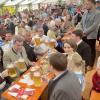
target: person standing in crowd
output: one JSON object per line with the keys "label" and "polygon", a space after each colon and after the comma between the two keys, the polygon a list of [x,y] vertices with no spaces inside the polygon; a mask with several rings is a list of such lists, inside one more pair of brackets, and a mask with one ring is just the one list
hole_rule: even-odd
{"label": "person standing in crowd", "polygon": [[95,0],[87,0],[86,2],[86,6],[87,10],[88,11],[84,12],[81,23],[84,35],[84,36],[83,40],[90,46],[91,50],[91,59],[92,57],[91,64],[91,69],[94,65],[96,53],[96,48],[95,50],[97,36],[98,32],[98,27],[100,22],[99,18],[100,20],[100,12],[98,10],[97,11],[95,6],[96,4]]}
{"label": "person standing in crowd", "polygon": [[51,55],[49,59],[51,66],[52,64],[52,69],[55,75],[55,77],[49,81],[48,88],[48,99],[46,100],[81,100],[81,91],[79,82],[77,77],[71,72],[67,70],[67,59],[66,55],[65,55],[61,53],[55,53],[51,54]]}
{"label": "person standing in crowd", "polygon": [[[98,31],[97,39],[99,42],[99,46],[100,44],[100,22],[99,24]],[[96,7],[99,12],[100,10],[100,0],[96,0]]]}
{"label": "person standing in crowd", "polygon": [[91,66],[91,49],[89,45],[85,42],[82,40],[83,34],[84,33],[80,30],[78,29],[72,32],[72,39],[74,39],[77,44],[77,50],[76,50],[85,62],[86,63],[85,67],[86,65],[85,70],[86,72],[89,66]]}

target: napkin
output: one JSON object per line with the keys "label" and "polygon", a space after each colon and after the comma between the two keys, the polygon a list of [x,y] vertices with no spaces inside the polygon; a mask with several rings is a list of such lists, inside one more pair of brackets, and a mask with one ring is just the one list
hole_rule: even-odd
{"label": "napkin", "polygon": [[25,75],[23,75],[23,79],[20,79],[19,82],[24,83],[28,85],[29,85],[29,86],[34,84],[34,82],[30,77],[29,73]]}
{"label": "napkin", "polygon": [[10,92],[13,88],[20,89],[20,85],[16,84],[12,86],[9,88]]}
{"label": "napkin", "polygon": [[[16,98],[17,96],[18,98],[18,93],[10,92],[8,92],[8,94]],[[26,99],[28,98],[28,95],[23,95],[19,98]]]}
{"label": "napkin", "polygon": [[28,80],[30,79],[26,80],[28,79],[20,79],[19,82],[24,83],[28,85],[29,85],[29,86],[34,84],[34,81],[32,80]]}

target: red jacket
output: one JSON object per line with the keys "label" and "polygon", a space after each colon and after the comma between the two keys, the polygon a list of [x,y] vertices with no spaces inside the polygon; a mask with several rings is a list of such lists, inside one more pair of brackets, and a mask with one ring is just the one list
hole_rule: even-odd
{"label": "red jacket", "polygon": [[93,76],[92,80],[93,84],[93,88],[91,89],[97,90],[95,91],[100,92],[100,76],[98,76],[97,71]]}

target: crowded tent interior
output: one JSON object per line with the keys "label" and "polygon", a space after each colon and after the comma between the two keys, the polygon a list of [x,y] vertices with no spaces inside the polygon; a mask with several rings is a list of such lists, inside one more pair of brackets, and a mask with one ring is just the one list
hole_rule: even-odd
{"label": "crowded tent interior", "polygon": [[100,100],[100,21],[100,0],[0,0],[0,100]]}

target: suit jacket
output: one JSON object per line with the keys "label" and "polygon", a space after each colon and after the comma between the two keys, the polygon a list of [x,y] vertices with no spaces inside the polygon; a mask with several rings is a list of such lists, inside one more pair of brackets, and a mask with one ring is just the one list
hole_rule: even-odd
{"label": "suit jacket", "polygon": [[50,96],[49,100],[81,100],[81,92],[80,85],[78,80],[74,74],[68,71],[68,73],[58,80],[54,88],[53,89],[53,90]]}
{"label": "suit jacket", "polygon": [[0,62],[0,72],[2,72],[4,70],[3,65],[3,51],[1,47],[0,48],[0,57],[1,55]]}
{"label": "suit jacket", "polygon": [[30,46],[30,45],[25,42],[24,41],[23,45],[25,48],[27,55],[28,59],[33,62],[33,61],[37,61],[37,58],[34,52],[34,48]]}
{"label": "suit jacket", "polygon": [[[15,51],[11,48],[10,50],[5,53],[4,52],[3,59],[3,64],[6,69],[7,67],[7,65],[13,63],[19,59],[20,58]],[[22,49],[21,56],[25,61],[28,66],[30,63],[29,58],[28,60],[27,56],[24,46]]]}
{"label": "suit jacket", "polygon": [[78,54],[82,57],[83,60],[85,60],[86,66],[90,65],[91,61],[91,50],[90,46],[85,42],[83,41],[78,45],[77,50]]}
{"label": "suit jacket", "polygon": [[100,41],[100,23],[99,25],[98,31],[97,40]]}
{"label": "suit jacket", "polygon": [[90,10],[89,14],[87,10],[83,15],[81,23],[83,31],[86,35],[87,39],[97,39],[98,29],[98,28],[100,21],[100,12],[97,10],[92,10],[91,12]]}

